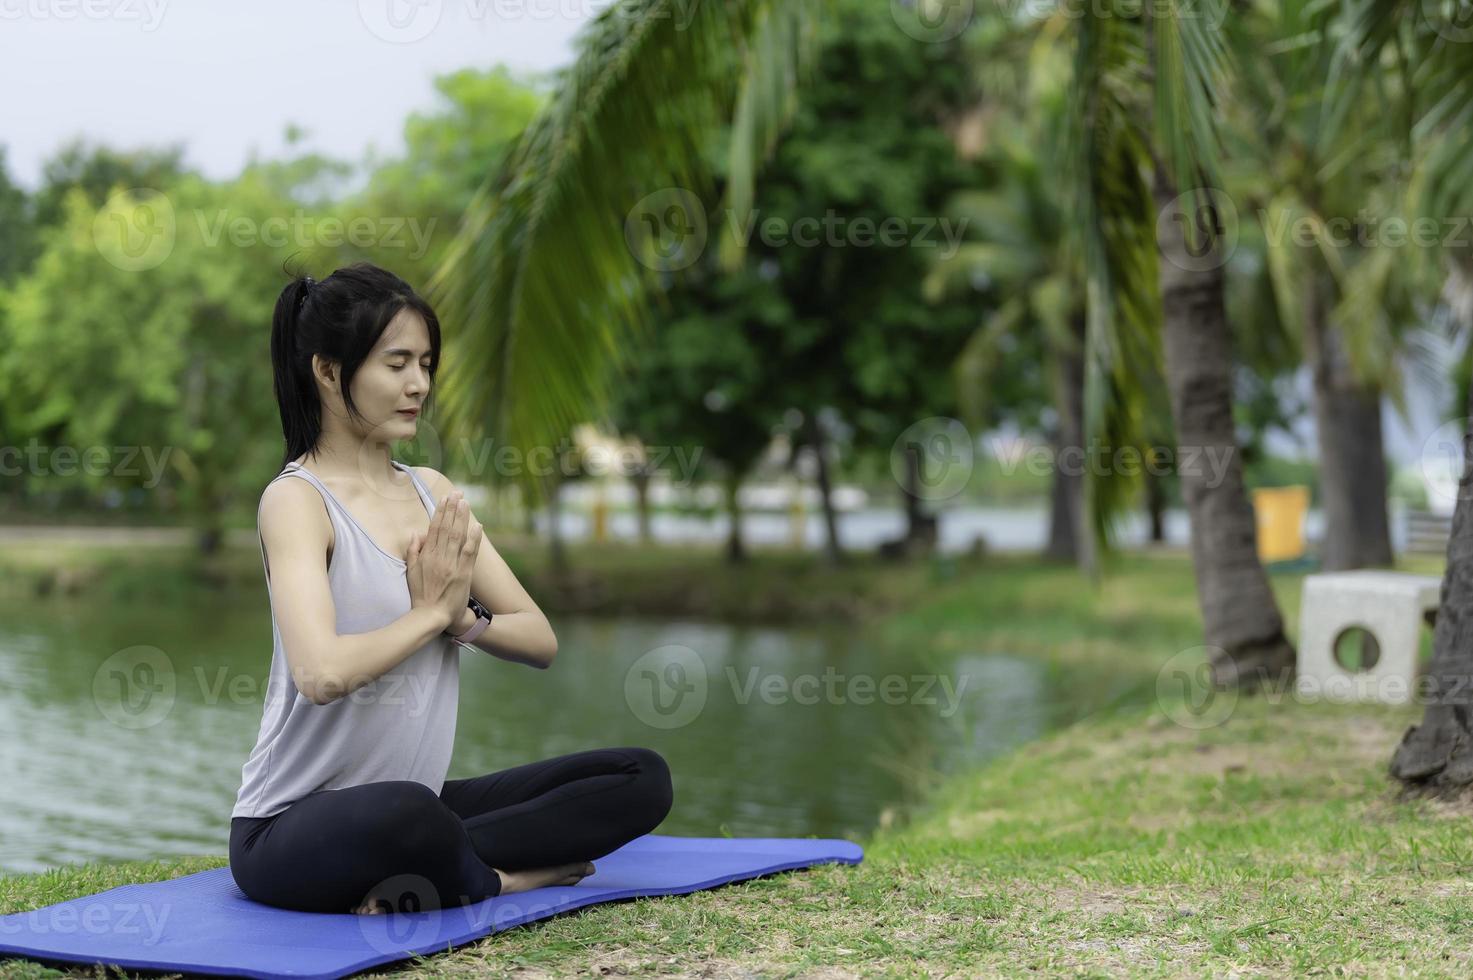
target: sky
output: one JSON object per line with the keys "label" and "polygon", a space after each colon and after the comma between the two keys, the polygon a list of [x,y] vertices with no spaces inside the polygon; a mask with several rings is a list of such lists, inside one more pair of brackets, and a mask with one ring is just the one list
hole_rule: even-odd
{"label": "sky", "polygon": [[303,148],[355,161],[371,146],[383,156],[402,150],[402,126],[410,112],[435,106],[434,77],[465,67],[488,68],[499,63],[530,72],[551,70],[571,62],[576,30],[611,0],[28,0],[0,0],[0,139],[12,179],[31,191],[39,187],[42,163],[74,136],[124,149],[184,143],[186,163],[214,179],[233,178],[251,157],[284,156],[286,124],[295,123],[309,132]]}

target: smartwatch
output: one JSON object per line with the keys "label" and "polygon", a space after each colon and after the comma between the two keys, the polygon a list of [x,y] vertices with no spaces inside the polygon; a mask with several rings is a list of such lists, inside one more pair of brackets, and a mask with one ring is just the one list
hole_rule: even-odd
{"label": "smartwatch", "polygon": [[464,633],[452,637],[456,642],[462,644],[471,644],[486,628],[493,617],[492,613],[474,597],[469,597],[468,607],[476,613],[477,619]]}

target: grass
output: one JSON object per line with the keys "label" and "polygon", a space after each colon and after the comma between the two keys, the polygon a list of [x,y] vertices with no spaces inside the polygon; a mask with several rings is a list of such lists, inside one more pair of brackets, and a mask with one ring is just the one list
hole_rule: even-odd
{"label": "grass", "polygon": [[[1420,708],[1344,705],[1259,696],[1218,702],[1223,712],[1195,715],[1156,695],[1156,676],[1169,657],[1201,643],[1189,563],[1180,555],[1136,555],[1120,559],[1094,592],[1071,571],[1021,559],[993,559],[952,578],[931,578],[912,607],[874,623],[897,640],[1032,656],[1096,695],[1075,723],[980,768],[958,773],[937,787],[923,811],[891,814],[866,842],[861,866],[823,866],[684,896],[599,906],[507,932],[390,972],[406,976],[691,975],[695,976],[1012,975],[1028,972],[1067,976],[1467,976],[1473,969],[1473,828],[1465,804],[1398,799],[1385,767],[1403,732],[1420,719]],[[223,858],[56,869],[41,875],[0,879],[0,913],[34,908],[128,882],[155,880],[225,864]],[[1297,620],[1298,575],[1273,580],[1291,628]],[[4,976],[50,976],[39,964],[0,963]]]}

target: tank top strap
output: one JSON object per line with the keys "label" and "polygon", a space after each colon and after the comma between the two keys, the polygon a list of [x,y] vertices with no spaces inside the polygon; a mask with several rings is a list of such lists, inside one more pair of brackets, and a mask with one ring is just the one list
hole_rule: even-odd
{"label": "tank top strap", "polygon": [[331,492],[326,487],[321,480],[298,463],[294,461],[287,464],[277,476],[271,482],[286,476],[294,475],[305,479],[316,487],[321,493],[324,498],[336,507],[342,506]]}
{"label": "tank top strap", "polygon": [[392,465],[402,470],[409,476],[421,499],[429,515],[433,516],[436,509],[433,496],[423,482],[414,472],[413,468],[395,460],[391,460]]}

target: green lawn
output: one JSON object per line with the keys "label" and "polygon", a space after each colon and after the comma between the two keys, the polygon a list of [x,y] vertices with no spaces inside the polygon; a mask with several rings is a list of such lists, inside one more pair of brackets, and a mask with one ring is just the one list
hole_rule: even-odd
{"label": "green lawn", "polygon": [[[600,906],[486,939],[402,970],[403,975],[834,975],[1115,975],[1469,976],[1473,966],[1473,823],[1463,807],[1426,801],[1397,802],[1385,771],[1391,752],[1420,709],[1300,703],[1292,697],[1239,699],[1214,725],[1155,696],[1157,673],[1170,656],[1199,644],[1190,566],[1182,556],[1122,558],[1094,592],[1071,571],[1021,559],[990,560],[951,579],[934,575],[910,609],[875,622],[892,637],[945,646],[1028,654],[1096,695],[1070,727],[942,784],[921,813],[891,815],[868,841],[863,865],[817,868],[685,896]],[[120,884],[183,874],[226,863],[221,858],[80,868],[0,880],[0,913],[28,909]],[[1296,621],[1299,578],[1279,575],[1274,582],[1291,625]],[[38,967],[8,965],[7,976],[46,976]]]}

